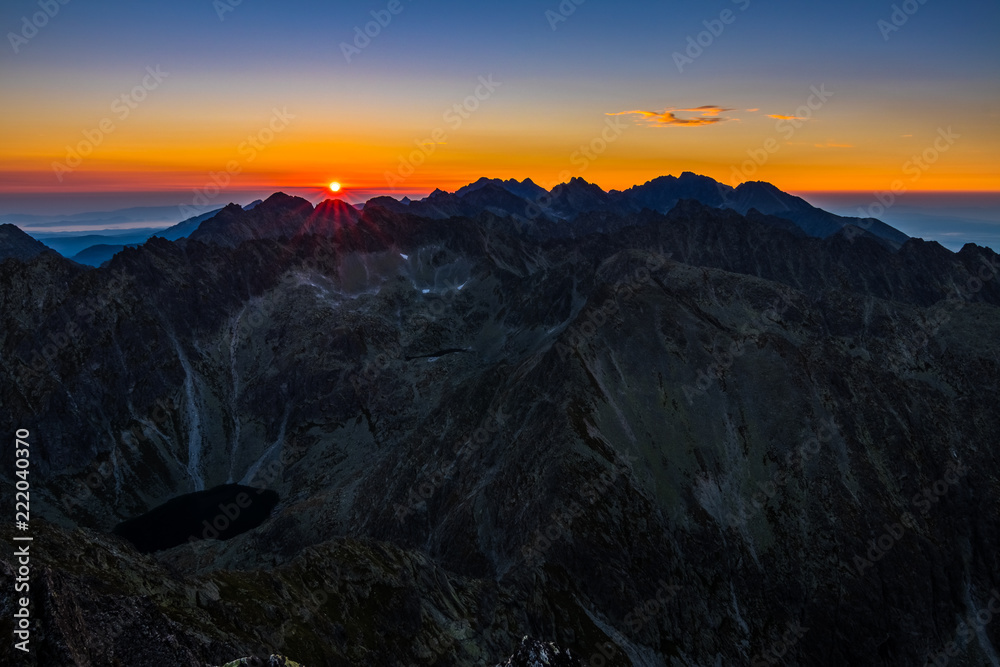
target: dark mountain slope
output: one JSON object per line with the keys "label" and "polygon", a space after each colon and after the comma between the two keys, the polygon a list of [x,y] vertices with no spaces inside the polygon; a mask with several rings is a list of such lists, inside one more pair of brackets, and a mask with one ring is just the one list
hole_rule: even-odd
{"label": "dark mountain slope", "polygon": [[853,225],[888,243],[890,247],[896,248],[905,243],[909,237],[898,230],[880,221],[869,218],[864,219],[839,216],[814,207],[801,198],[783,192],[771,184],[763,182],[748,182],[740,185],[727,196],[725,205],[743,214],[755,209],[766,214],[782,217],[793,221],[810,236],[825,238],[835,235],[843,229],[845,225]]}
{"label": "dark mountain slope", "polygon": [[[592,231],[576,236],[528,237],[515,219],[488,212],[434,220],[372,203],[352,222],[340,208],[276,195],[250,212],[228,207],[184,243],[155,239],[91,271],[49,256],[0,265],[2,311],[14,313],[0,341],[0,405],[33,435],[33,492],[40,544],[36,615],[57,665],[85,656],[94,664],[151,664],[150,660],[220,664],[236,656],[281,653],[310,664],[495,664],[515,653],[525,634],[567,648],[586,665],[709,665],[766,662],[780,644],[790,665],[913,665],[943,651],[1000,585],[1000,487],[995,398],[1000,389],[1000,257],[971,245],[959,253],[911,239],[896,252],[870,237],[814,239],[779,219],[682,201],[666,213],[601,210],[580,218]],[[267,522],[225,542],[203,541],[143,557],[109,531],[178,495],[230,482],[272,489],[281,499]],[[963,645],[951,664],[991,664],[1000,631],[992,624]],[[52,348],[36,369],[33,352],[73,324],[72,344]],[[10,555],[0,557],[0,586],[12,585]],[[505,197],[486,184],[462,197]]]}
{"label": "dark mountain slope", "polygon": [[298,197],[291,197],[282,193],[276,193],[252,209],[246,210],[235,204],[228,205],[213,217],[201,223],[199,227],[187,237],[191,240],[214,243],[234,247],[247,240],[266,238],[274,239],[286,238],[317,233],[326,234],[355,223],[359,212],[353,207],[339,200],[325,201],[315,208],[307,201]]}
{"label": "dark mountain slope", "polygon": [[0,262],[10,258],[25,261],[45,252],[53,252],[47,246],[31,237],[13,224],[1,224],[0,229]]}

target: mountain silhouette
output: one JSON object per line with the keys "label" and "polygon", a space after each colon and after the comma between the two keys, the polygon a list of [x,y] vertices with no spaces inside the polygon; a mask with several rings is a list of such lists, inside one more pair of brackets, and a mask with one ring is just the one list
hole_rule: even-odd
{"label": "mountain silhouette", "polygon": [[31,237],[15,225],[7,223],[0,225],[0,262],[9,258],[21,260],[28,260],[44,252],[54,252],[41,242]]}

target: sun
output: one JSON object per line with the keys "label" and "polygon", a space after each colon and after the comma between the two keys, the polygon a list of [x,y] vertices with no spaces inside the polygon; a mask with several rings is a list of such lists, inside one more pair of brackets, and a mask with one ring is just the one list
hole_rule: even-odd
{"label": "sun", "polygon": [[341,184],[338,182],[334,181],[329,184],[329,189],[333,192],[337,192],[341,190]]}

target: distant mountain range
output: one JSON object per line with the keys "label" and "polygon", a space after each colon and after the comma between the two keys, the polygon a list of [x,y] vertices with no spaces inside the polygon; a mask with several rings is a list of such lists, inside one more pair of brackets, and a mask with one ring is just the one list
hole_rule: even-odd
{"label": "distant mountain range", "polygon": [[[728,208],[743,214],[762,214],[775,219],[771,224],[788,226],[776,219],[790,222],[805,235],[824,239],[847,230],[850,236],[868,236],[896,250],[910,237],[879,220],[839,216],[816,207],[765,182],[747,182],[733,188],[707,177],[684,171],[679,177],[663,176],[625,190],[608,192],[578,177],[547,191],[529,179],[523,181],[482,178],[451,193],[436,190],[423,200],[397,200],[387,196],[372,198],[363,207],[379,206],[391,211],[433,219],[445,219],[459,216],[474,217],[484,212],[513,220],[527,237],[543,238],[574,237],[599,229],[614,232],[592,216],[604,214],[631,215],[646,210],[665,214],[685,198],[715,208]],[[189,238],[232,245],[252,238],[292,236],[329,226],[333,228],[349,226],[358,219],[357,208],[340,200],[328,200],[315,207],[302,198],[290,198],[311,216],[304,229],[293,228],[268,213],[269,208],[244,217],[235,204],[194,216],[164,230],[134,234],[126,238],[93,234],[49,239],[50,246],[75,261],[96,267],[127,247],[133,247],[154,236],[171,240]],[[136,215],[128,208],[116,217],[114,212],[67,216],[65,220],[94,220]],[[262,202],[258,200],[242,208],[249,212]],[[159,210],[144,215],[163,215]],[[288,196],[278,192],[279,199]]]}
{"label": "distant mountain range", "polygon": [[433,219],[473,215],[486,211],[528,224],[525,231],[530,235],[571,236],[588,233],[592,229],[579,221],[580,217],[594,213],[637,213],[643,210],[666,213],[682,200],[690,199],[715,208],[729,208],[746,215],[752,211],[788,220],[810,237],[826,238],[851,227],[853,235],[871,236],[893,248],[901,246],[910,237],[878,220],[839,216],[812,206],[802,199],[763,182],[748,182],[734,188],[707,177],[685,172],[678,177],[664,176],[622,191],[613,190],[608,192],[580,178],[558,185],[550,193],[528,179],[523,181],[482,178],[452,194],[437,190],[420,201],[398,201],[389,197],[378,197],[367,202],[366,207],[376,205],[401,213],[405,212]]}
{"label": "distant mountain range", "polygon": [[[804,200],[763,182],[748,182],[733,188],[707,177],[685,172],[678,177],[664,176],[622,191],[613,190],[608,192],[580,178],[558,185],[550,193],[528,179],[523,181],[482,178],[452,194],[437,190],[423,200],[405,203],[386,197],[371,199],[367,205],[379,205],[398,212],[407,212],[425,217],[440,219],[460,215],[474,215],[482,209],[525,222],[535,221],[573,223],[582,215],[593,213],[637,213],[643,210],[666,213],[682,200],[690,199],[715,208],[729,208],[745,215],[753,211],[791,221],[808,236],[827,238],[851,226],[855,234],[872,236],[896,249],[910,237],[878,220],[838,216],[812,206]],[[586,226],[561,224],[548,230],[556,235],[572,236],[591,231]]]}

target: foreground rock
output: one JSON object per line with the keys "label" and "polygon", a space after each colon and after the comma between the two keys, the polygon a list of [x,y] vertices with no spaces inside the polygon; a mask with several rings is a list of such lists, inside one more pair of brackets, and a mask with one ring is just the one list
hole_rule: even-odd
{"label": "foreground rock", "polygon": [[290,660],[282,656],[276,655],[272,655],[265,659],[253,657],[240,659],[226,664],[220,667],[307,667],[307,666]]}
{"label": "foreground rock", "polygon": [[503,663],[499,663],[496,667],[582,667],[582,663],[570,653],[550,643],[545,643],[526,637],[522,639],[521,645],[516,653]]}

